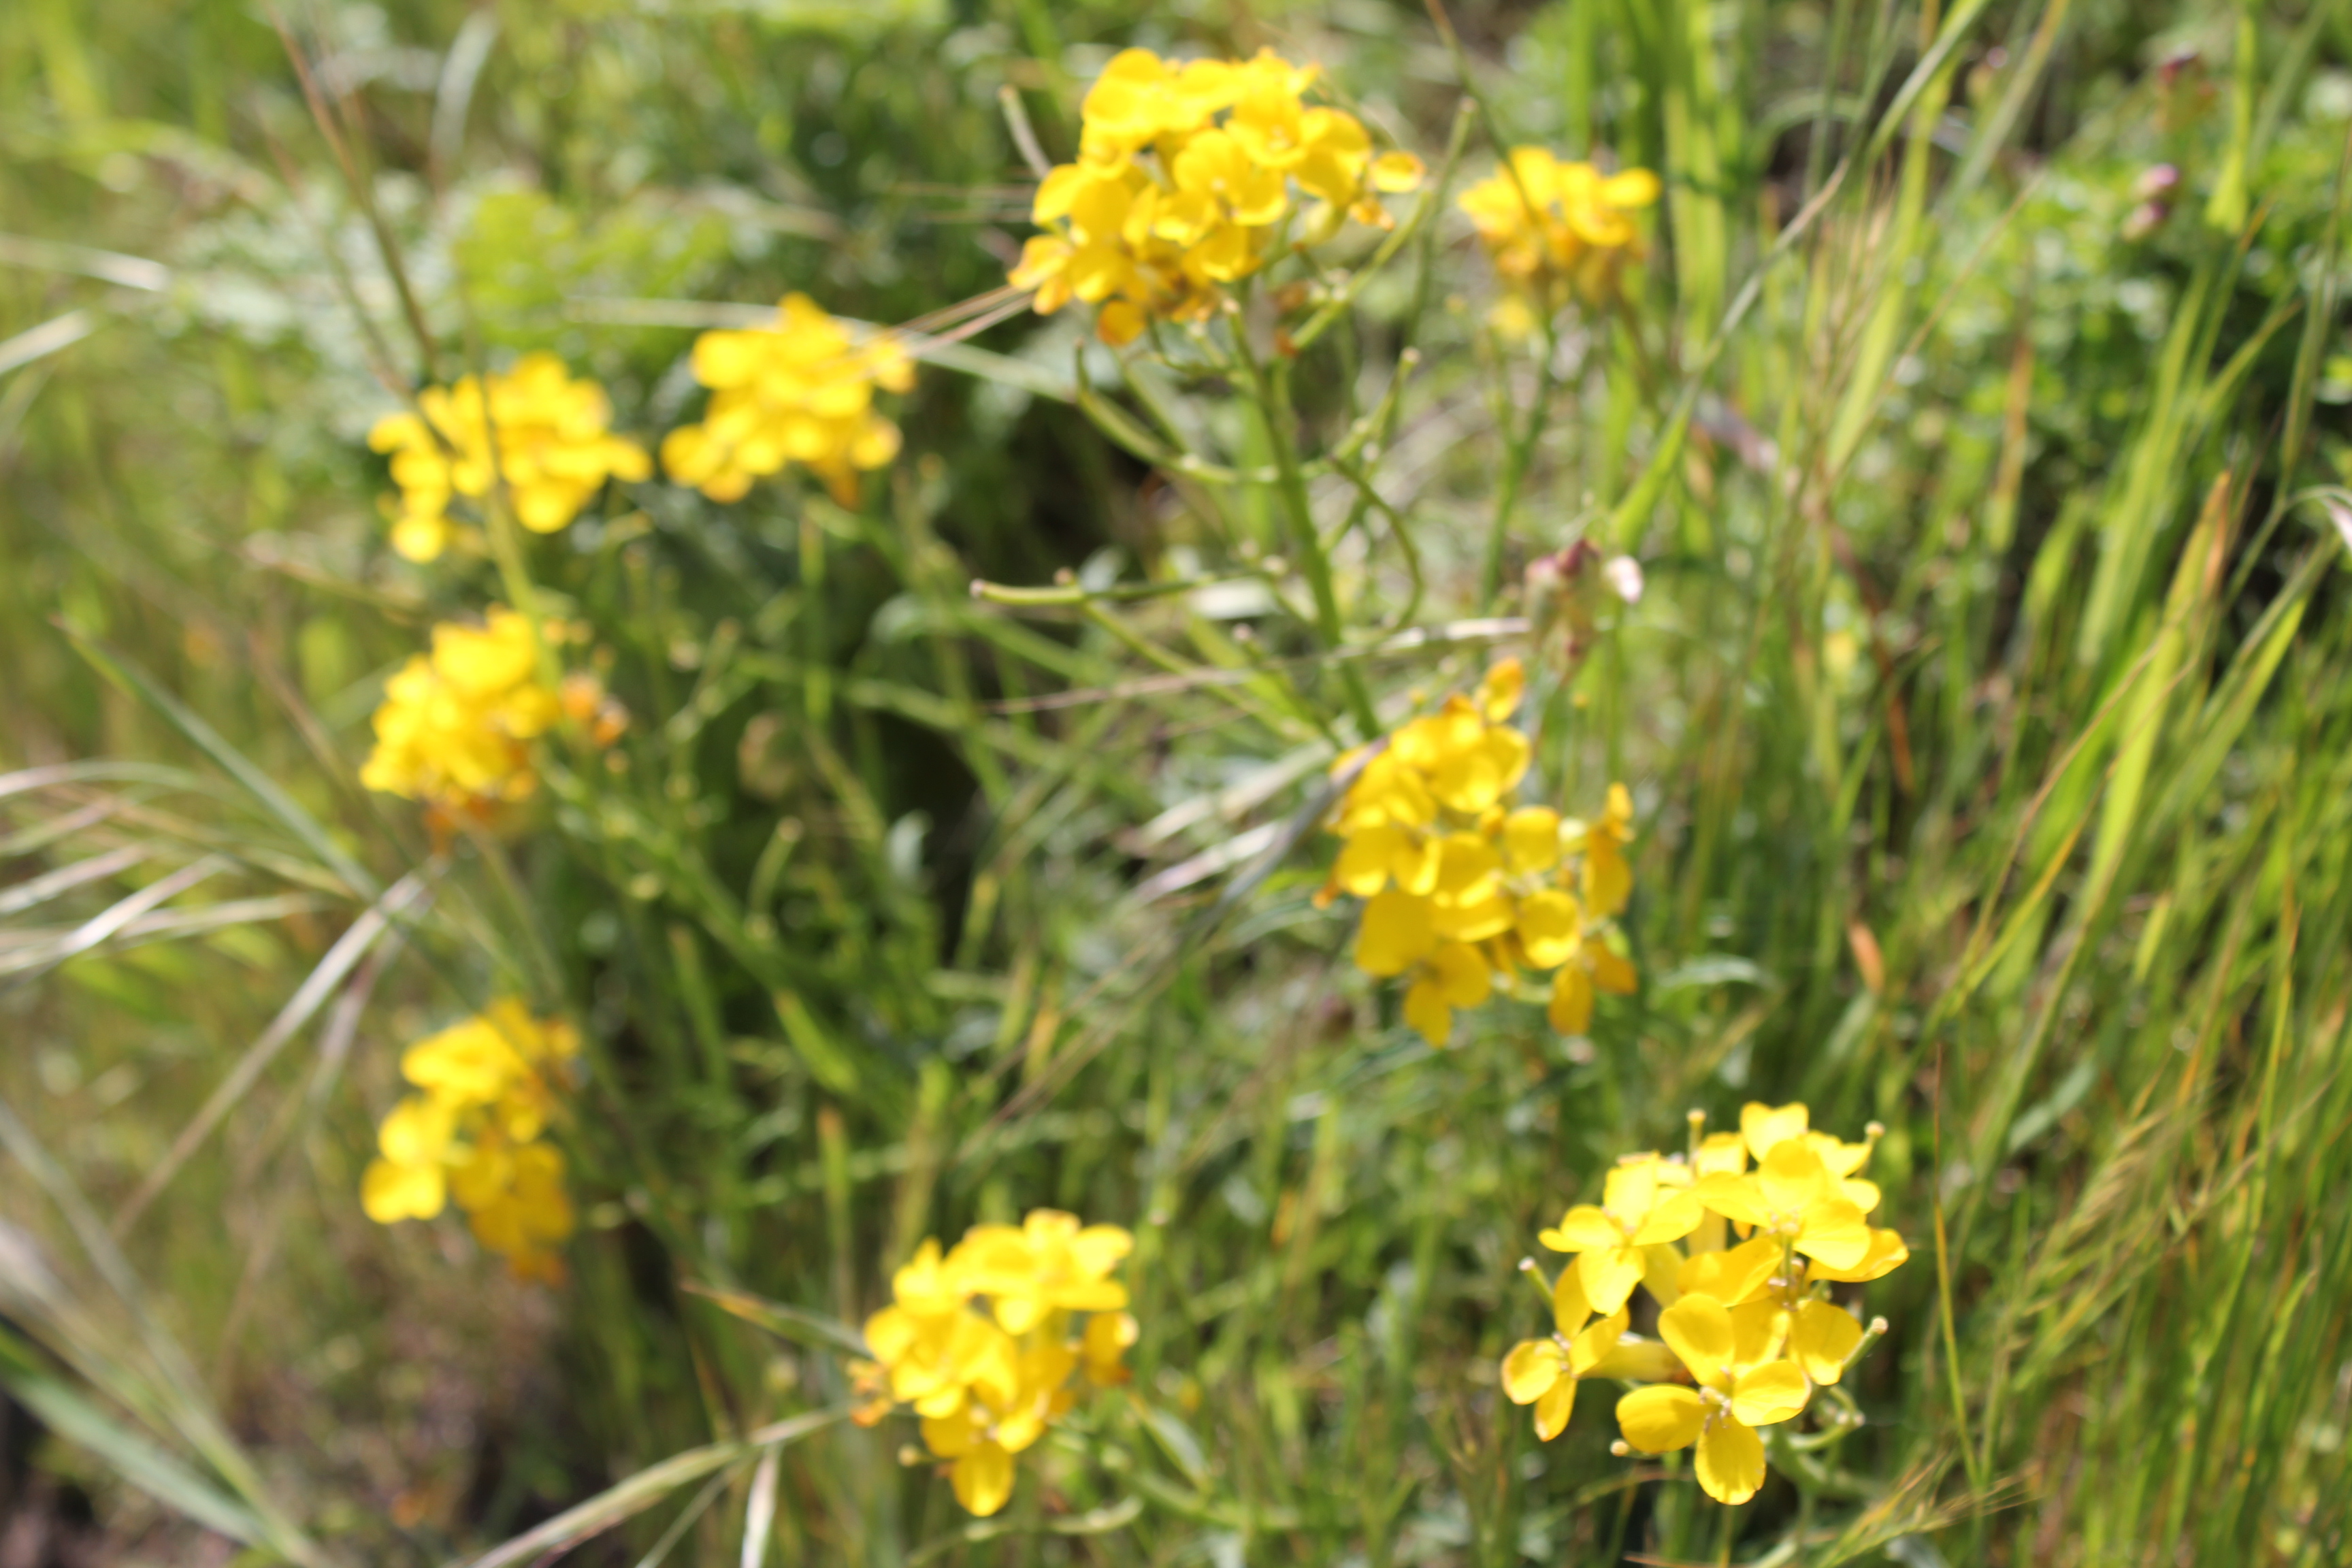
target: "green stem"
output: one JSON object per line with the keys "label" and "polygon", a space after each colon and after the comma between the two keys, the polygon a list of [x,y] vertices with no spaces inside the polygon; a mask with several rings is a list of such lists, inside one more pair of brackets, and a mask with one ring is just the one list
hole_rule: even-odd
{"label": "green stem", "polygon": [[[1245,327],[1237,317],[1233,321],[1234,343],[1257,395],[1253,400],[1276,459],[1276,490],[1281,498],[1292,546],[1313,595],[1318,632],[1325,647],[1336,652],[1344,646],[1343,625],[1328,562],[1314,521],[1296,438],[1296,416],[1290,394],[1288,362],[1279,361],[1269,367],[1260,361],[1248,344]],[[1340,664],[1339,672],[1351,711],[1362,738],[1368,740],[1381,732],[1378,720],[1360,671],[1352,664]]]}
{"label": "green stem", "polygon": [[1553,318],[1548,315],[1543,319],[1542,343],[1537,386],[1525,427],[1511,437],[1482,564],[1480,596],[1481,612],[1490,612],[1500,590],[1502,561],[1510,519],[1536,447],[1549,421],[1549,405],[1557,384],[1555,370],[1557,331]]}

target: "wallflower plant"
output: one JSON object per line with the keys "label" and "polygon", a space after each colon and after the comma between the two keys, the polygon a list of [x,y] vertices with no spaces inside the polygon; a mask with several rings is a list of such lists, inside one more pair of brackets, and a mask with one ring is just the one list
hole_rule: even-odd
{"label": "wallflower plant", "polygon": [[378,1130],[378,1154],[362,1173],[362,1204],[369,1217],[381,1224],[435,1218],[454,1198],[480,1244],[505,1258],[517,1276],[554,1284],[562,1278],[559,1249],[575,1225],[561,1152],[545,1140],[580,1051],[578,1034],[563,1020],[534,1018],[520,1002],[510,998],[410,1047],[402,1058],[402,1076],[415,1088],[384,1118]]}
{"label": "wallflower plant", "polygon": [[1126,1382],[1123,1354],[1138,1337],[1124,1287],[1109,1277],[1134,1245],[1129,1232],[1113,1226],[1086,1226],[1066,1212],[1033,1210],[1020,1226],[977,1225],[944,1256],[936,1240],[926,1240],[893,1279],[893,1302],[869,1317],[863,1331],[873,1359],[852,1369],[863,1399],[855,1419],[874,1426],[900,1405],[918,1415],[926,1449],[946,1464],[956,1499],[971,1513],[984,1517],[1002,1510],[1013,1492],[1016,1456],[1034,1445],[1053,1423],[1075,1406],[1081,1386],[1106,1387]]}
{"label": "wallflower plant", "polygon": [[1049,315],[1075,300],[1095,308],[1097,335],[1114,346],[1133,342],[1151,321],[1202,321],[1212,314],[1230,286],[1293,247],[1303,250],[1329,240],[1349,218],[1382,229],[1394,225],[1380,196],[1412,191],[1424,176],[1420,160],[1401,150],[1377,153],[1362,121],[1344,110],[1305,101],[1319,73],[1263,50],[1249,61],[1196,60],[1177,64],[1139,47],[1114,57],[1083,100],[1080,156],[1047,173],[1035,195],[1031,216],[1045,232],[1028,240],[1009,281],[1031,291],[1037,312]]}
{"label": "wallflower plant", "polygon": [[1564,161],[1540,146],[1514,147],[1502,169],[1464,192],[1458,202],[1510,292],[1509,300],[1524,326],[1557,312],[1573,300],[1601,307],[1617,298],[1622,267],[1643,255],[1641,234],[1632,215],[1656,203],[1661,185],[1654,173],[1639,168],[1608,175],[1589,163]]}
{"label": "wallflower plant", "polygon": [[452,622],[435,626],[430,654],[415,654],[390,681],[373,720],[375,744],[360,774],[365,787],[424,802],[444,816],[482,816],[498,805],[528,799],[540,781],[530,755],[530,742],[551,728],[563,710],[562,699],[540,676],[540,649],[529,619],[514,610],[493,605],[480,627]]}
{"label": "wallflower plant", "polygon": [[572,378],[554,354],[527,353],[509,371],[465,376],[450,387],[426,387],[417,396],[415,411],[389,415],[373,425],[370,447],[391,457],[391,474],[400,492],[391,542],[403,556],[423,563],[440,557],[457,532],[448,510],[456,497],[481,503],[503,483],[516,519],[535,533],[553,533],[568,526],[609,480],[646,480],[653,469],[644,447],[611,432],[612,406],[604,390],[593,380]]}
{"label": "wallflower plant", "polygon": [[1623,849],[1633,839],[1631,797],[1621,784],[1611,787],[1603,813],[1591,823],[1567,819],[1549,805],[1508,804],[1530,766],[1530,743],[1507,722],[1521,702],[1527,678],[1518,659],[1503,659],[1489,668],[1474,697],[1455,693],[1433,712],[1410,721],[1376,745],[1340,757],[1334,773],[1358,768],[1329,824],[1345,842],[1318,900],[1327,905],[1343,892],[1364,901],[1354,953],[1358,968],[1377,978],[1405,978],[1404,1020],[1436,1047],[1448,1044],[1455,1010],[1478,1005],[1525,972],[1549,973],[1547,1017],[1561,1034],[1582,1035],[1590,1026],[1595,993],[1630,994],[1637,982],[1633,964],[1612,942],[1612,921],[1631,897],[1632,875]]}
{"label": "wallflower plant", "polygon": [[887,466],[900,449],[900,431],[873,405],[876,390],[904,394],[913,385],[912,363],[898,342],[886,334],[856,344],[846,329],[804,294],[793,293],[781,301],[773,328],[706,331],[693,345],[692,364],[697,380],[713,392],[702,421],[673,430],[662,442],[662,463],[670,478],[721,502],[740,500],[758,479],[776,475],[795,462],[812,470],[844,506],[856,504],[859,474]]}
{"label": "wallflower plant", "polygon": [[[1545,1289],[1553,1307],[1553,1334],[1515,1345],[1502,1363],[1503,1389],[1514,1403],[1534,1405],[1536,1432],[1548,1442],[1565,1429],[1578,1378],[1606,1377],[1634,1384],[1617,1402],[1622,1451],[1661,1454],[1695,1447],[1696,1479],[1711,1498],[1733,1505],[1751,1499],[1766,1479],[1765,1430],[1805,1414],[1818,1390],[1833,1388],[1883,1323],[1866,1331],[1832,1289],[1882,1279],[1909,1257],[1898,1234],[1868,1223],[1880,1200],[1876,1186],[1857,1176],[1878,1135],[1853,1144],[1811,1129],[1805,1105],[1745,1105],[1739,1133],[1702,1136],[1703,1118],[1693,1113],[1691,1147],[1682,1154],[1629,1153],[1606,1174],[1601,1204],[1574,1205],[1538,1237],[1545,1247],[1572,1259]],[[1658,1306],[1656,1342],[1631,1337],[1629,1300],[1644,1289]],[[1861,1421],[1850,1401],[1838,1404],[1825,1428],[1832,1440]],[[1543,1280],[1532,1258],[1521,1266]]]}

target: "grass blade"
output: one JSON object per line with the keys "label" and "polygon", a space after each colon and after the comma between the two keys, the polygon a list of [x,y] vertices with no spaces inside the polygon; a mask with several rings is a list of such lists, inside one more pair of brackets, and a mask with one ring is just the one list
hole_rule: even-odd
{"label": "grass blade", "polygon": [[581,1504],[466,1563],[468,1568],[499,1568],[520,1561],[551,1562],[595,1535],[615,1526],[679,1488],[764,1447],[772,1450],[834,1425],[849,1414],[845,1405],[790,1418],[757,1430],[746,1442],[712,1444],[679,1454],[641,1471]]}
{"label": "grass blade", "polygon": [[78,651],[102,674],[152,707],[249,792],[358,898],[373,901],[382,892],[381,885],[332,841],[323,827],[278,784],[186,705],[108,645],[65,626]]}

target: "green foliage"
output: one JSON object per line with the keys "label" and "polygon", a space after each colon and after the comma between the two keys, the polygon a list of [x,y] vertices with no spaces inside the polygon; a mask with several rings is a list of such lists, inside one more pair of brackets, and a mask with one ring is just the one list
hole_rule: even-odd
{"label": "green foliage", "polygon": [[[423,1563],[599,1526],[584,1561],[1462,1563],[1616,1560],[2335,1563],[2346,1553],[2352,974],[2352,647],[2340,293],[2352,15],[2344,5],[2049,4],[1458,6],[1458,58],[1415,8],[990,4],[297,7],[287,46],[242,9],[34,1],[0,26],[0,1016],[18,1046],[0,1064],[0,1378],[48,1430],[37,1463],[89,1489],[113,1546],[185,1561],[201,1525],[268,1560]],[[648,439],[698,415],[689,332],[798,289],[854,321],[905,323],[1001,286],[1031,189],[999,99],[1010,91],[1051,157],[1071,156],[1083,83],[1127,44],[1317,58],[1367,121],[1439,164],[1465,86],[1482,101],[1454,186],[1492,166],[1491,133],[1660,169],[1669,193],[1625,310],[1567,317],[1551,363],[1488,326],[1495,280],[1450,215],[1369,274],[1339,323],[1274,374],[1296,417],[1255,418],[1249,376],[1173,335],[1122,363],[1066,317],[1014,316],[933,361],[895,411],[908,450],[851,508],[790,479],[724,507],[661,482],[629,488],[518,560],[634,720],[611,753],[557,746],[521,832],[442,839],[353,779],[383,679],[442,620],[513,592],[494,561],[393,556],[365,430],[405,386],[550,348],[612,389],[618,429]],[[1848,1381],[1869,1420],[1822,1472],[1722,1516],[1681,1468],[1612,1458],[1603,1398],[1541,1447],[1496,1387],[1496,1362],[1540,1316],[1514,1265],[1622,1150],[1679,1146],[1690,1108],[1725,1121],[1748,1099],[1809,1100],[1819,1126],[1886,1125],[1872,1170],[1915,1261],[1872,1293],[1893,1329]],[[1350,966],[1314,812],[1359,689],[1384,717],[1474,679],[1499,635],[1532,665],[1533,797],[1587,811],[1612,778],[1634,788],[1638,992],[1563,1042],[1527,1002],[1491,1003],[1433,1054]],[[1006,1515],[977,1525],[898,1451],[911,1426],[849,1427],[842,1345],[917,1241],[1048,1204],[1134,1228],[1135,1384],[1056,1430]],[[504,993],[583,1022],[590,1068],[564,1133],[583,1219],[559,1292],[513,1284],[451,1224],[368,1226],[356,1192],[405,1043]],[[1642,562],[1647,591],[1603,616],[1588,656],[1491,626],[1528,562],[1581,537]],[[1302,543],[1326,552],[1341,626],[1316,615]],[[1315,464],[1365,429],[1364,468]]]}

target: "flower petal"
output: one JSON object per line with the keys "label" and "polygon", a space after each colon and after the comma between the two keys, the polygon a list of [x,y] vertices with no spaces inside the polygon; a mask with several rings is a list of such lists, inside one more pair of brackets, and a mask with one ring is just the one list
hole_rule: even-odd
{"label": "flower petal", "polygon": [[1870,1230],[1863,1211],[1843,1196],[1827,1196],[1815,1199],[1803,1209],[1803,1227],[1794,1243],[1796,1250],[1836,1268],[1851,1268],[1866,1257],[1870,1249]]}
{"label": "flower petal", "polygon": [[1549,1441],[1565,1429],[1572,1412],[1579,1381],[1574,1376],[1564,1376],[1558,1380],[1536,1403],[1534,1416],[1535,1430],[1541,1440]]}
{"label": "flower petal", "polygon": [[1364,910],[1356,950],[1357,966],[1374,977],[1399,975],[1433,950],[1437,938],[1432,924],[1433,909],[1428,900],[1391,888],[1370,900]]}
{"label": "flower petal", "polygon": [[1552,1304],[1556,1332],[1563,1336],[1574,1337],[1592,1315],[1577,1268],[1563,1268],[1552,1289]]}
{"label": "flower petal", "polygon": [[1525,666],[1517,658],[1507,658],[1492,665],[1482,678],[1475,701],[1477,707],[1490,722],[1499,724],[1507,720],[1519,705],[1526,687]]}
{"label": "flower petal", "polygon": [[1585,1373],[1588,1377],[1663,1384],[1680,1376],[1683,1365],[1671,1348],[1658,1341],[1622,1337]]}
{"label": "flower petal", "polygon": [[1547,1394],[1566,1373],[1567,1357],[1556,1342],[1547,1340],[1526,1340],[1514,1346],[1501,1363],[1501,1382],[1506,1394],[1514,1404],[1529,1405]]}
{"label": "flower petal", "polygon": [[1402,829],[1386,824],[1362,828],[1350,836],[1337,860],[1332,874],[1334,883],[1355,897],[1369,899],[1378,894],[1388,885],[1391,867],[1401,854],[1413,847]]}
{"label": "flower petal", "polygon": [[1698,1439],[1696,1473],[1702,1489],[1721,1503],[1735,1505],[1748,1501],[1759,1490],[1767,1472],[1762,1442],[1751,1429],[1735,1421],[1717,1421]]}
{"label": "flower petal", "polygon": [[1446,943],[1440,946],[1429,961],[1433,979],[1447,1003],[1455,1007],[1471,1007],[1484,1003],[1492,992],[1491,970],[1477,949],[1463,943]]}
{"label": "flower petal", "polygon": [[[1589,948],[1592,985],[1600,992],[1619,995],[1632,994],[1637,989],[1638,976],[1635,967],[1631,962],[1604,942],[1596,941]],[[1596,911],[1605,911],[1610,907],[1596,897],[1592,901]]]}
{"label": "flower petal", "polygon": [[1717,1383],[1728,1375],[1736,1337],[1731,1318],[1723,1304],[1709,1296],[1688,1295],[1661,1313],[1658,1327],[1660,1335],[1700,1383]]}
{"label": "flower petal", "polygon": [[1758,1190],[1754,1175],[1717,1174],[1701,1177],[1690,1189],[1690,1194],[1707,1209],[1745,1226],[1766,1223],[1769,1217]]}
{"label": "flower petal", "polygon": [[1802,1138],[1809,1129],[1809,1109],[1800,1101],[1774,1108],[1759,1102],[1747,1102],[1741,1110],[1741,1133],[1752,1156],[1760,1163],[1777,1145],[1790,1138]]}
{"label": "flower petal", "polygon": [[956,1497],[971,1514],[986,1518],[1001,1510],[1009,1500],[1013,1488],[1014,1470],[1012,1456],[996,1442],[984,1440],[969,1448],[955,1461],[950,1479]]}
{"label": "flower petal", "polygon": [[1593,992],[1591,978],[1578,963],[1567,963],[1554,974],[1548,1007],[1548,1020],[1554,1030],[1566,1036],[1581,1036],[1589,1031],[1593,1004]]}
{"label": "flower petal", "polygon": [[1580,1255],[1577,1265],[1584,1292],[1596,1311],[1612,1313],[1622,1306],[1644,1273],[1641,1253],[1619,1245],[1605,1250],[1586,1251]]}
{"label": "flower petal", "polygon": [[1705,1213],[1701,1202],[1687,1190],[1671,1194],[1653,1207],[1631,1240],[1633,1246],[1644,1247],[1679,1240],[1696,1228]]}
{"label": "flower petal", "polygon": [[1580,915],[1574,899],[1566,892],[1546,888],[1519,900],[1516,914],[1517,932],[1530,964],[1539,969],[1550,969],[1573,960],[1580,942]]}
{"label": "flower petal", "polygon": [[1781,1250],[1779,1238],[1765,1235],[1724,1252],[1697,1254],[1682,1263],[1676,1280],[1682,1291],[1707,1293],[1728,1308],[1746,1301],[1764,1287],[1780,1263]]}
{"label": "flower petal", "polygon": [[1568,1210],[1557,1226],[1541,1231],[1538,1238],[1548,1248],[1565,1253],[1579,1253],[1622,1246],[1623,1234],[1604,1211],[1590,1205],[1580,1205]]}
{"label": "flower petal", "polygon": [[1740,1373],[1732,1391],[1732,1413],[1738,1421],[1750,1426],[1770,1425],[1791,1418],[1805,1407],[1810,1392],[1803,1371],[1796,1363],[1786,1359],[1770,1362]]}
{"label": "flower petal", "polygon": [[1515,875],[1534,876],[1549,870],[1558,865],[1560,856],[1559,812],[1546,806],[1527,806],[1512,811],[1504,821],[1503,847],[1511,870]]}
{"label": "flower petal", "polygon": [[1441,984],[1425,975],[1407,989],[1402,1009],[1403,1021],[1425,1039],[1433,1048],[1445,1049],[1449,1044],[1453,1020],[1453,1009],[1448,1004]]}
{"label": "flower petal", "polygon": [[1568,1363],[1571,1372],[1580,1377],[1603,1360],[1628,1326],[1631,1315],[1622,1306],[1618,1310],[1593,1322],[1574,1338],[1568,1353]]}
{"label": "flower petal", "polygon": [[1808,1272],[1811,1279],[1849,1282],[1867,1282],[1883,1277],[1909,1259],[1907,1247],[1896,1232],[1874,1228],[1869,1231],[1869,1250],[1860,1261],[1843,1268],[1835,1268],[1817,1259]]}
{"label": "flower petal", "polygon": [[1807,1300],[1799,1307],[1790,1333],[1790,1352],[1815,1384],[1829,1384],[1839,1381],[1845,1363],[1861,1341],[1862,1328],[1851,1313],[1827,1301]]}
{"label": "flower petal", "polygon": [[1662,1307],[1673,1305],[1683,1294],[1679,1282],[1680,1271],[1685,1261],[1680,1250],[1670,1243],[1643,1246],[1644,1286]]}
{"label": "flower petal", "polygon": [[1621,1398],[1615,1410],[1622,1433],[1629,1445],[1644,1453],[1658,1454],[1687,1447],[1698,1438],[1706,1422],[1706,1405],[1696,1392],[1677,1385],[1661,1384],[1633,1390]]}

